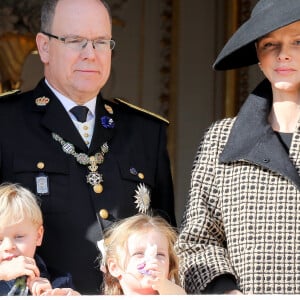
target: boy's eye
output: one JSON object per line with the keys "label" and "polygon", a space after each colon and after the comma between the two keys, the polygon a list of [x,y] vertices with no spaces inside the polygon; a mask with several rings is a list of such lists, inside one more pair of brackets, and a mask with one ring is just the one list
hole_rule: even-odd
{"label": "boy's eye", "polygon": [[21,239],[25,236],[23,235],[17,235],[16,234],[15,239]]}

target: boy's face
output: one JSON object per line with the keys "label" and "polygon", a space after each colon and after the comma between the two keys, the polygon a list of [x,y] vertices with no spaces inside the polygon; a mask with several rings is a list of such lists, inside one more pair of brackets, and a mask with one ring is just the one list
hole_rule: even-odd
{"label": "boy's face", "polygon": [[5,226],[0,227],[0,262],[6,260],[10,260],[21,255],[32,258],[35,254],[36,246],[40,246],[42,241],[43,233],[43,226],[38,226],[27,219],[22,221],[22,222],[5,227]]}

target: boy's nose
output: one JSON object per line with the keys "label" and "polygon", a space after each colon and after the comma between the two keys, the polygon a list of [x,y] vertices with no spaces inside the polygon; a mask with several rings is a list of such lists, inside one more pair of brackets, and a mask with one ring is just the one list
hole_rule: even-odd
{"label": "boy's nose", "polygon": [[13,240],[10,238],[4,238],[1,243],[0,248],[2,250],[3,250],[7,251],[15,248],[15,244]]}

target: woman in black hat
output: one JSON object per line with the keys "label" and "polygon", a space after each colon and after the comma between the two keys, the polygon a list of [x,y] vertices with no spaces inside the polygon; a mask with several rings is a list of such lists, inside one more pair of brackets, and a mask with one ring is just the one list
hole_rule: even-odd
{"label": "woman in black hat", "polygon": [[227,43],[217,58],[213,68],[217,70],[226,70],[258,63],[266,78],[249,96],[237,116],[218,121],[209,128],[200,144],[193,166],[190,192],[176,249],[182,261],[181,269],[187,293],[236,293],[271,294],[300,293],[300,109],[300,0],[261,0],[255,7],[249,20],[240,27]]}

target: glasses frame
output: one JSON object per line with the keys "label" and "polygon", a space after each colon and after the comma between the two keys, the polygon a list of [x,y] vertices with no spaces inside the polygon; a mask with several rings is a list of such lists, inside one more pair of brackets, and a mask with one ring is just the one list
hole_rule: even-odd
{"label": "glasses frame", "polygon": [[[91,42],[92,44],[93,49],[96,49],[95,45],[95,41],[100,40],[107,42],[109,42],[109,49],[112,50],[115,48],[116,42],[112,39],[98,39],[100,38],[94,39],[90,39],[78,36],[76,37],[81,38],[87,42],[82,46],[81,50],[85,49],[86,45],[87,47],[88,42]],[[66,39],[72,36],[61,37],[53,34],[43,31],[40,32],[50,38],[54,38],[62,42],[67,45],[66,43]]]}

